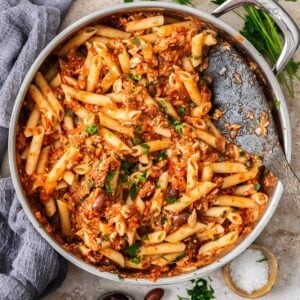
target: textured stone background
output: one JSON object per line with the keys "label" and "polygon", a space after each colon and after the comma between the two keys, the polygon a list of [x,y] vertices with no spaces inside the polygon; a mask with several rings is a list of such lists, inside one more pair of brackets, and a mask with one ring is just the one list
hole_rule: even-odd
{"label": "textured stone background", "polygon": [[[257,242],[266,246],[273,251],[279,261],[280,271],[278,282],[270,293],[261,299],[276,300],[287,299],[296,300],[300,299],[300,210],[285,192],[271,221],[257,240]],[[137,300],[143,299],[143,297],[150,287],[142,287],[130,286],[102,279],[83,271],[70,264],[69,274],[61,287],[52,294],[45,298],[45,300],[54,300],[58,299],[63,300],[93,300],[103,293],[112,290],[121,290],[126,291],[135,296]],[[300,133],[300,84],[296,83],[296,92],[297,96],[294,100],[287,97],[287,101],[291,120],[293,147],[292,165],[300,177],[300,159],[299,155]],[[72,23],[76,20],[94,11],[111,5],[123,3],[123,0],[76,0],[67,15],[62,25],[62,29]],[[216,271],[210,275],[217,299],[242,299],[229,291],[224,282],[220,271]],[[191,286],[190,282],[164,286],[166,293],[165,300],[173,300],[177,299],[176,295],[185,296],[186,288]],[[280,2],[294,19],[300,27],[300,2],[288,2],[281,0]],[[203,11],[210,12],[214,9],[215,5],[211,4],[209,0],[192,1]],[[236,28],[239,28],[241,22],[234,14],[229,13],[221,19]],[[296,59],[300,61],[300,50],[296,54]]]}

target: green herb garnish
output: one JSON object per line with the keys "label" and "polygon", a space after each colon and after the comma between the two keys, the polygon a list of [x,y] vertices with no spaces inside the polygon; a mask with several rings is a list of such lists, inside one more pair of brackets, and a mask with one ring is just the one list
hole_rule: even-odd
{"label": "green herb garnish", "polygon": [[135,37],[133,41],[134,46],[135,45],[139,45],[141,42],[141,40],[137,37]]}
{"label": "green herb garnish", "polygon": [[145,171],[143,171],[142,175],[139,175],[138,178],[139,182],[144,183],[146,181],[147,171],[146,169]]}
{"label": "green herb garnish", "polygon": [[179,255],[175,258],[174,263],[177,262],[186,256],[186,255],[187,254],[183,253]]}
{"label": "green herb garnish", "polygon": [[174,120],[174,128],[176,132],[180,135],[183,135],[182,129],[184,128],[184,125],[180,123],[180,122],[176,120],[175,122]]}
{"label": "green herb garnish", "polygon": [[279,100],[275,100],[274,103],[275,108],[278,110],[280,108],[281,102]]}
{"label": "green herb garnish", "polygon": [[68,108],[65,114],[66,116],[71,117],[73,116],[73,114],[71,110],[69,109]]}
{"label": "green herb garnish", "polygon": [[245,157],[246,155],[247,154],[243,151],[242,151],[239,153],[240,157]]}
{"label": "green herb garnish", "polygon": [[114,187],[113,186],[109,184],[105,184],[104,188],[107,193],[111,195],[111,193],[112,195],[114,191]]}
{"label": "green herb garnish", "polygon": [[108,182],[112,181],[113,178],[115,174],[115,171],[112,171],[108,172],[108,173],[106,177],[106,179]]}
{"label": "green herb garnish", "polygon": [[141,139],[138,137],[134,137],[133,140],[134,145],[137,145],[141,143]]}
{"label": "green herb garnish", "polygon": [[165,224],[167,220],[166,216],[163,216],[160,223],[162,224],[160,225],[164,225]]}
{"label": "green herb garnish", "polygon": [[180,106],[179,105],[178,110],[179,115],[184,116],[186,113],[186,107],[184,106]]}
{"label": "green herb garnish", "polygon": [[142,261],[141,260],[139,257],[133,257],[131,260],[133,263],[138,264]]}
{"label": "green herb garnish", "polygon": [[126,253],[132,257],[136,257],[138,251],[140,247],[140,244],[138,243],[136,243],[130,246],[126,246],[124,250]]}
{"label": "green herb garnish", "polygon": [[86,128],[86,133],[89,135],[94,135],[98,133],[98,130],[95,124],[92,125]]}
{"label": "green herb garnish", "polygon": [[132,74],[129,74],[129,77],[133,80],[137,82],[141,80],[142,79],[142,75],[140,74],[136,75]]}
{"label": "green herb garnish", "polygon": [[255,184],[254,185],[254,189],[255,191],[259,191],[259,190],[261,187],[262,186],[258,183],[257,183]]}
{"label": "green herb garnish", "polygon": [[140,188],[135,181],[131,186],[130,191],[129,189],[129,194],[132,200],[134,200],[136,197],[140,189]]}
{"label": "green herb garnish", "polygon": [[177,198],[173,196],[170,196],[166,198],[167,204],[173,204],[179,200]]}
{"label": "green herb garnish", "polygon": [[268,259],[264,257],[264,258],[261,259],[256,261],[256,262],[260,263],[261,262],[269,260]]}
{"label": "green herb garnish", "polygon": [[167,159],[167,155],[164,151],[160,151],[156,156],[156,160],[158,161]]}
{"label": "green herb garnish", "polygon": [[147,144],[140,144],[141,147],[147,150],[144,151],[144,154],[149,154],[149,152],[150,146]]}
{"label": "green herb garnish", "polygon": [[187,292],[189,298],[186,297],[184,298],[180,296],[176,296],[178,297],[177,300],[208,300],[215,299],[214,290],[209,284],[208,286],[207,280],[200,278],[198,279],[190,281],[194,284],[194,285],[192,289],[188,289]]}

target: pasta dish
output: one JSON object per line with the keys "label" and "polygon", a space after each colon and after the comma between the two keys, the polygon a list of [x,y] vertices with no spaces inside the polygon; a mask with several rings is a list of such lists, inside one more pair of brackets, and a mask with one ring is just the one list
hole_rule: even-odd
{"label": "pasta dish", "polygon": [[213,124],[213,119],[220,118],[223,112],[217,111],[209,115],[212,107],[209,80],[202,73],[208,65],[207,53],[210,47],[218,43],[218,33],[200,21],[188,19],[179,21],[157,12],[136,12],[129,14],[122,14],[81,29],[51,55],[36,74],[25,98],[19,120],[16,146],[19,175],[25,193],[37,218],[47,231],[68,250],[101,270],[119,274],[125,277],[142,277],[154,280],[163,276],[172,276],[187,272],[212,262],[237,243],[240,238],[250,232],[262,214],[268,201],[268,188],[274,184],[274,178],[262,166],[261,159],[247,153],[237,146],[227,141]]}

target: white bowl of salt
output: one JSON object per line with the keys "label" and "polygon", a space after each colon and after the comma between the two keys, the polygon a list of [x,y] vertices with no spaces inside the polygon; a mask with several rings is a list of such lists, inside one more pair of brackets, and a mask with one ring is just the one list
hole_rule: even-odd
{"label": "white bowl of salt", "polygon": [[224,280],[231,290],[240,296],[251,299],[260,297],[270,292],[278,277],[278,266],[276,258],[271,251],[264,247],[256,244],[253,244],[236,258],[228,264],[223,267],[223,272]]}

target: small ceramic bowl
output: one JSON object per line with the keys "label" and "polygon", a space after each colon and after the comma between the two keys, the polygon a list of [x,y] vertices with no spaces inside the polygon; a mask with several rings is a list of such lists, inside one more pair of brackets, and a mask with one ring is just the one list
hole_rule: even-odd
{"label": "small ceramic bowl", "polygon": [[252,292],[253,293],[249,294],[243,290],[236,286],[236,285],[233,281],[230,274],[230,263],[229,263],[222,268],[223,274],[223,275],[225,282],[230,289],[237,294],[242,297],[250,299],[254,299],[262,296],[270,292],[273,286],[276,282],[278,277],[278,264],[276,259],[272,252],[265,247],[260,245],[254,244],[253,244],[248,248],[259,250],[262,252],[267,259],[269,266],[269,278],[267,284],[261,288]]}

